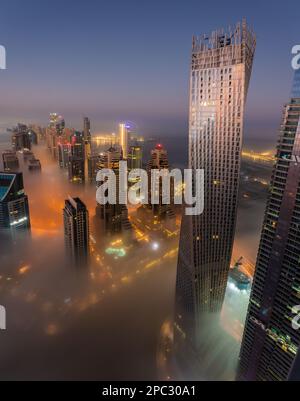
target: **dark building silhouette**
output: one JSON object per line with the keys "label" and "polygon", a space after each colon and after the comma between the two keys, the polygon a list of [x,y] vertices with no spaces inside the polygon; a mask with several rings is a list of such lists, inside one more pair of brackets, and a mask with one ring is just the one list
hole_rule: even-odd
{"label": "dark building silhouette", "polygon": [[[101,218],[104,222],[105,230],[111,233],[121,232],[122,231],[131,235],[132,233],[132,227],[129,221],[128,216],[128,210],[126,205],[119,203],[119,171],[120,161],[122,160],[120,151],[114,147],[110,147],[107,151],[102,153],[98,164],[99,170],[104,169],[112,169],[116,176],[116,204],[107,203],[103,205],[99,204],[97,205],[96,212],[97,216]],[[98,187],[104,182],[97,182]]]}
{"label": "dark building silhouette", "polygon": [[79,266],[87,266],[89,259],[89,213],[84,203],[78,198],[73,198],[69,197],[69,199],[65,201],[65,206],[63,210],[64,226],[64,233],[66,250],[72,264]]}
{"label": "dark building silhouette", "polygon": [[31,149],[31,142],[27,126],[23,124],[18,124],[16,128],[13,130],[12,141],[12,146],[15,151],[20,151],[24,149]]}
{"label": "dark building silhouette", "polygon": [[240,358],[237,379],[242,380],[273,381],[300,380],[299,348],[300,344],[300,325],[293,326],[292,320],[300,313],[293,310],[294,306],[300,305],[300,271],[299,267],[300,253],[300,109],[300,69],[295,75],[292,93],[289,102],[284,107],[283,116],[277,148],[276,161],[274,166],[262,230],[256,265],[255,273],[240,354]]}
{"label": "dark building silhouette", "polygon": [[183,215],[180,238],[176,285],[175,328],[175,339],[184,344],[189,343],[193,349],[199,349],[203,338],[201,334],[208,321],[218,320],[224,299],[230,265],[233,244],[237,211],[237,203],[243,129],[244,109],[251,72],[255,46],[255,37],[244,21],[226,31],[219,30],[207,35],[193,38],[190,77],[189,138],[189,169],[204,169],[204,210],[202,214],[193,216]]}

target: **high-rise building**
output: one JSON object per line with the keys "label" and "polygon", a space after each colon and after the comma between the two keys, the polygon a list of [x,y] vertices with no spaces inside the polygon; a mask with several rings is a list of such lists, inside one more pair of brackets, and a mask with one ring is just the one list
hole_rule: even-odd
{"label": "high-rise building", "polygon": [[69,160],[69,178],[70,182],[74,182],[81,183],[85,181],[85,147],[84,136],[82,132],[76,131],[71,138],[71,142]]}
{"label": "high-rise building", "polygon": [[87,142],[91,143],[91,129],[90,122],[89,118],[85,117],[84,118],[84,124],[83,128],[84,140]]}
{"label": "high-rise building", "polygon": [[58,158],[59,166],[62,168],[68,168],[69,162],[70,151],[71,145],[69,142],[60,141],[57,146],[58,150]]}
{"label": "high-rise building", "polygon": [[142,167],[142,163],[143,151],[141,146],[135,145],[131,145],[133,146],[130,146],[128,155],[127,156],[127,160],[128,170],[129,172],[134,169],[141,169]]}
{"label": "high-rise building", "polygon": [[85,155],[85,146],[84,137],[83,133],[79,131],[75,131],[71,138],[71,154],[74,156],[79,157],[84,159]]}
{"label": "high-rise building", "polygon": [[[127,164],[128,172],[129,172],[135,169],[141,169],[142,167],[142,163],[143,151],[141,146],[135,145],[133,145],[129,147],[129,152],[127,156]],[[138,177],[133,179],[129,179],[129,184],[133,184],[138,181]]]}
{"label": "high-rise building", "polygon": [[35,158],[36,157],[34,157],[30,159],[28,165],[28,170],[31,171],[41,171],[41,164],[40,160]]}
{"label": "high-rise building", "polygon": [[88,180],[91,182],[96,182],[96,178],[99,167],[100,157],[100,155],[96,154],[97,155],[89,154],[87,160],[88,176]]}
{"label": "high-rise building", "polygon": [[[110,147],[107,151],[100,154],[100,159],[98,165],[99,170],[104,169],[112,169],[116,176],[116,204],[111,204],[108,202],[105,204],[98,204],[96,210],[97,216],[101,218],[104,222],[105,230],[111,233],[119,232],[123,231],[124,232],[131,233],[132,227],[129,221],[128,214],[128,210],[126,204],[119,204],[119,168],[122,157],[118,149],[114,147]],[[97,182],[98,187],[103,182]]]}
{"label": "high-rise building", "polygon": [[2,153],[3,165],[4,171],[8,172],[9,171],[14,171],[18,170],[19,166],[19,161],[16,152],[12,150],[7,150]]}
{"label": "high-rise building", "polygon": [[28,129],[28,133],[29,139],[31,144],[36,145],[38,144],[38,136],[36,132],[32,129]]}
{"label": "high-rise building", "polygon": [[175,335],[178,341],[183,340],[183,344],[189,343],[195,350],[201,345],[201,327],[203,328],[207,319],[213,319],[219,315],[224,298],[231,258],[236,218],[243,124],[245,102],[250,78],[255,47],[255,37],[243,21],[227,31],[220,30],[207,35],[193,38],[190,77],[189,123],[189,169],[204,169],[204,211],[201,215],[189,216],[183,215],[180,238],[176,285]]}
{"label": "high-rise building", "polygon": [[[165,172],[169,174],[169,165],[167,153],[162,144],[158,143],[155,147],[155,149],[151,150],[151,157],[147,165],[148,179],[148,184],[149,188],[148,193],[148,203],[147,207],[151,208],[155,217],[158,219],[162,219],[166,217],[175,218],[174,212],[171,206],[174,202],[173,203],[174,195],[174,181],[172,178],[170,181],[170,203],[168,204],[164,203],[163,199],[162,186],[162,177],[157,177],[156,181],[153,182],[153,178],[151,174],[152,170],[160,170],[161,173]],[[152,194],[155,190],[157,193],[159,202],[152,205]]]}
{"label": "high-rise building", "polygon": [[121,145],[123,159],[127,159],[128,149],[128,130],[126,124],[127,123],[120,123],[119,126],[119,135],[120,147]]}
{"label": "high-rise building", "polygon": [[48,127],[47,127],[45,131],[46,140],[47,146],[51,154],[54,159],[57,159],[58,151],[57,144],[58,146],[59,139],[56,134],[56,130],[54,128]]}
{"label": "high-rise building", "polygon": [[63,210],[64,224],[64,233],[66,249],[72,263],[78,266],[82,266],[87,265],[89,258],[89,213],[84,203],[78,198],[73,198],[69,197],[69,199],[65,201],[65,206]]}
{"label": "high-rise building", "polygon": [[68,166],[68,173],[69,181],[75,183],[83,183],[85,180],[85,163],[84,158],[73,155],[69,155]]}
{"label": "high-rise building", "polygon": [[[275,164],[273,170],[258,253],[254,278],[241,348],[238,375],[239,380],[273,381],[300,380],[300,326],[293,328],[292,321],[296,315],[293,311],[293,307],[300,304],[300,272],[299,268],[300,252],[300,166],[299,162],[300,152],[300,69],[295,74],[293,89],[290,100],[284,107]],[[294,362],[298,353],[298,363]]]}
{"label": "high-rise building", "polygon": [[31,144],[30,137],[28,133],[28,129],[26,125],[22,124],[18,124],[18,126],[13,130],[12,141],[12,146],[15,151],[23,150],[24,148],[27,149],[31,149]]}
{"label": "high-rise building", "polygon": [[65,128],[65,121],[61,116],[60,119],[56,124],[55,127],[56,131],[56,135],[58,136],[62,136]]}
{"label": "high-rise building", "polygon": [[28,201],[27,195],[25,195],[23,181],[23,177],[22,173],[12,173],[0,172],[0,230],[15,232],[18,230],[28,230],[30,227],[30,219]]}
{"label": "high-rise building", "polygon": [[49,118],[49,127],[51,128],[55,128],[56,126],[56,125],[60,119],[60,116],[56,113],[50,113]]}

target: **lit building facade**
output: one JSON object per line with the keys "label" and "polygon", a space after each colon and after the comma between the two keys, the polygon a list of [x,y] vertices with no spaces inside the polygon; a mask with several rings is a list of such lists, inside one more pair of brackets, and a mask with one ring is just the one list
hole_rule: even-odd
{"label": "lit building facade", "polygon": [[90,121],[88,117],[84,117],[83,125],[83,129],[84,139],[85,141],[91,143],[91,126]]}
{"label": "lit building facade", "polygon": [[293,90],[289,103],[285,104],[277,149],[276,160],[273,171],[258,253],[255,273],[240,354],[238,374],[238,380],[275,381],[300,380],[300,325],[293,328],[292,321],[298,312],[293,312],[293,307],[300,304],[300,272],[299,268],[300,252],[300,166],[299,162],[300,152],[300,69],[295,74]]}
{"label": "lit building facade", "polygon": [[70,155],[68,161],[68,173],[69,181],[75,183],[83,183],[85,180],[85,162],[84,158],[73,155]]}
{"label": "lit building facade", "polygon": [[12,173],[0,172],[0,230],[9,231],[13,233],[18,230],[28,230],[30,227],[30,219],[28,202],[28,198],[24,191],[23,178],[22,173]]}
{"label": "lit building facade", "polygon": [[26,125],[22,124],[18,124],[16,128],[14,129],[12,137],[12,146],[15,151],[21,151],[24,149],[31,149],[31,144],[30,137],[28,133],[28,129]]}
{"label": "lit building facade", "polygon": [[127,123],[120,123],[119,126],[119,135],[120,147],[121,145],[123,159],[127,159],[128,151],[128,130],[126,124]]}
{"label": "lit building facade", "polygon": [[[174,212],[171,206],[174,202],[174,181],[172,177],[170,180],[170,204],[166,204],[163,200],[162,185],[162,179],[160,176],[154,183],[151,174],[152,170],[159,170],[163,174],[164,172],[168,174],[169,172],[169,165],[167,153],[162,144],[157,144],[153,150],[151,150],[151,157],[147,165],[148,181],[148,203],[147,207],[151,208],[155,218],[159,220],[167,217],[171,218],[175,218]],[[158,203],[152,204],[152,194],[154,191],[157,193],[158,199]]]}
{"label": "lit building facade", "polygon": [[87,160],[88,175],[88,179],[89,181],[94,183],[96,182],[96,178],[99,167],[100,159],[100,155],[97,155],[89,154]]}
{"label": "lit building facade", "polygon": [[63,168],[68,168],[69,164],[69,160],[71,145],[70,143],[62,141],[60,141],[57,146],[58,152],[58,162],[60,167]]}
{"label": "lit building facade", "polygon": [[11,171],[13,172],[18,170],[19,168],[19,161],[16,152],[12,150],[7,150],[2,153],[3,165],[4,171],[9,172],[7,171]]}
{"label": "lit building facade", "polygon": [[63,210],[64,226],[64,233],[66,250],[71,262],[75,265],[80,266],[84,266],[88,264],[89,258],[89,213],[84,203],[78,198],[73,198],[69,197],[69,199],[65,200],[65,206]]}
{"label": "lit building facade", "polygon": [[176,283],[175,326],[175,337],[191,344],[194,349],[199,347],[201,328],[208,319],[217,318],[223,303],[229,270],[233,244],[237,210],[237,203],[245,102],[250,78],[255,47],[255,37],[243,21],[227,31],[220,30],[207,35],[193,38],[190,78],[189,129],[189,169],[204,169],[204,212],[200,215],[183,217],[181,229]]}
{"label": "lit building facade", "polygon": [[137,145],[132,145],[134,146],[130,146],[129,151],[127,158],[128,171],[130,172],[131,170],[136,169],[141,169],[142,167],[142,163],[143,151],[142,147]]}

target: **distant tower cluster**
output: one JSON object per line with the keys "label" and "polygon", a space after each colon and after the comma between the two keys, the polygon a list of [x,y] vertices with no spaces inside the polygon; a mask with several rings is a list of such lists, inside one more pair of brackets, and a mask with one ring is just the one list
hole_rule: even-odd
{"label": "distant tower cluster", "polygon": [[89,213],[84,203],[78,198],[73,198],[69,197],[65,202],[65,206],[63,210],[64,224],[64,233],[66,249],[71,261],[74,265],[83,266],[88,264],[89,258]]}

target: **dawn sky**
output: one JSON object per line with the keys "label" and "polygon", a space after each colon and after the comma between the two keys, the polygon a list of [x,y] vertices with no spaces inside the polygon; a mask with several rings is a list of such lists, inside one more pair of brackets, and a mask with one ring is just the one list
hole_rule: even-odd
{"label": "dawn sky", "polygon": [[108,2],[91,0],[85,2],[74,0],[44,2],[36,0],[12,0],[1,3],[0,14],[0,44],[5,46],[7,51],[7,70],[0,70],[0,129],[18,120],[35,121],[46,124],[49,111],[56,111],[62,114],[69,125],[78,126],[83,114],[90,116],[94,130],[113,131],[118,121],[126,119],[136,122],[141,133],[147,135],[185,135],[187,131],[189,65],[192,35],[204,33],[236,22],[245,16],[257,35],[257,46],[247,105],[246,126],[245,135],[276,137],[283,105],[288,99],[291,85],[292,71],[290,64],[292,46],[300,43],[300,5],[298,0],[287,0],[283,3],[266,4],[262,1],[243,2],[237,1],[166,0],[162,1],[113,1]]}

